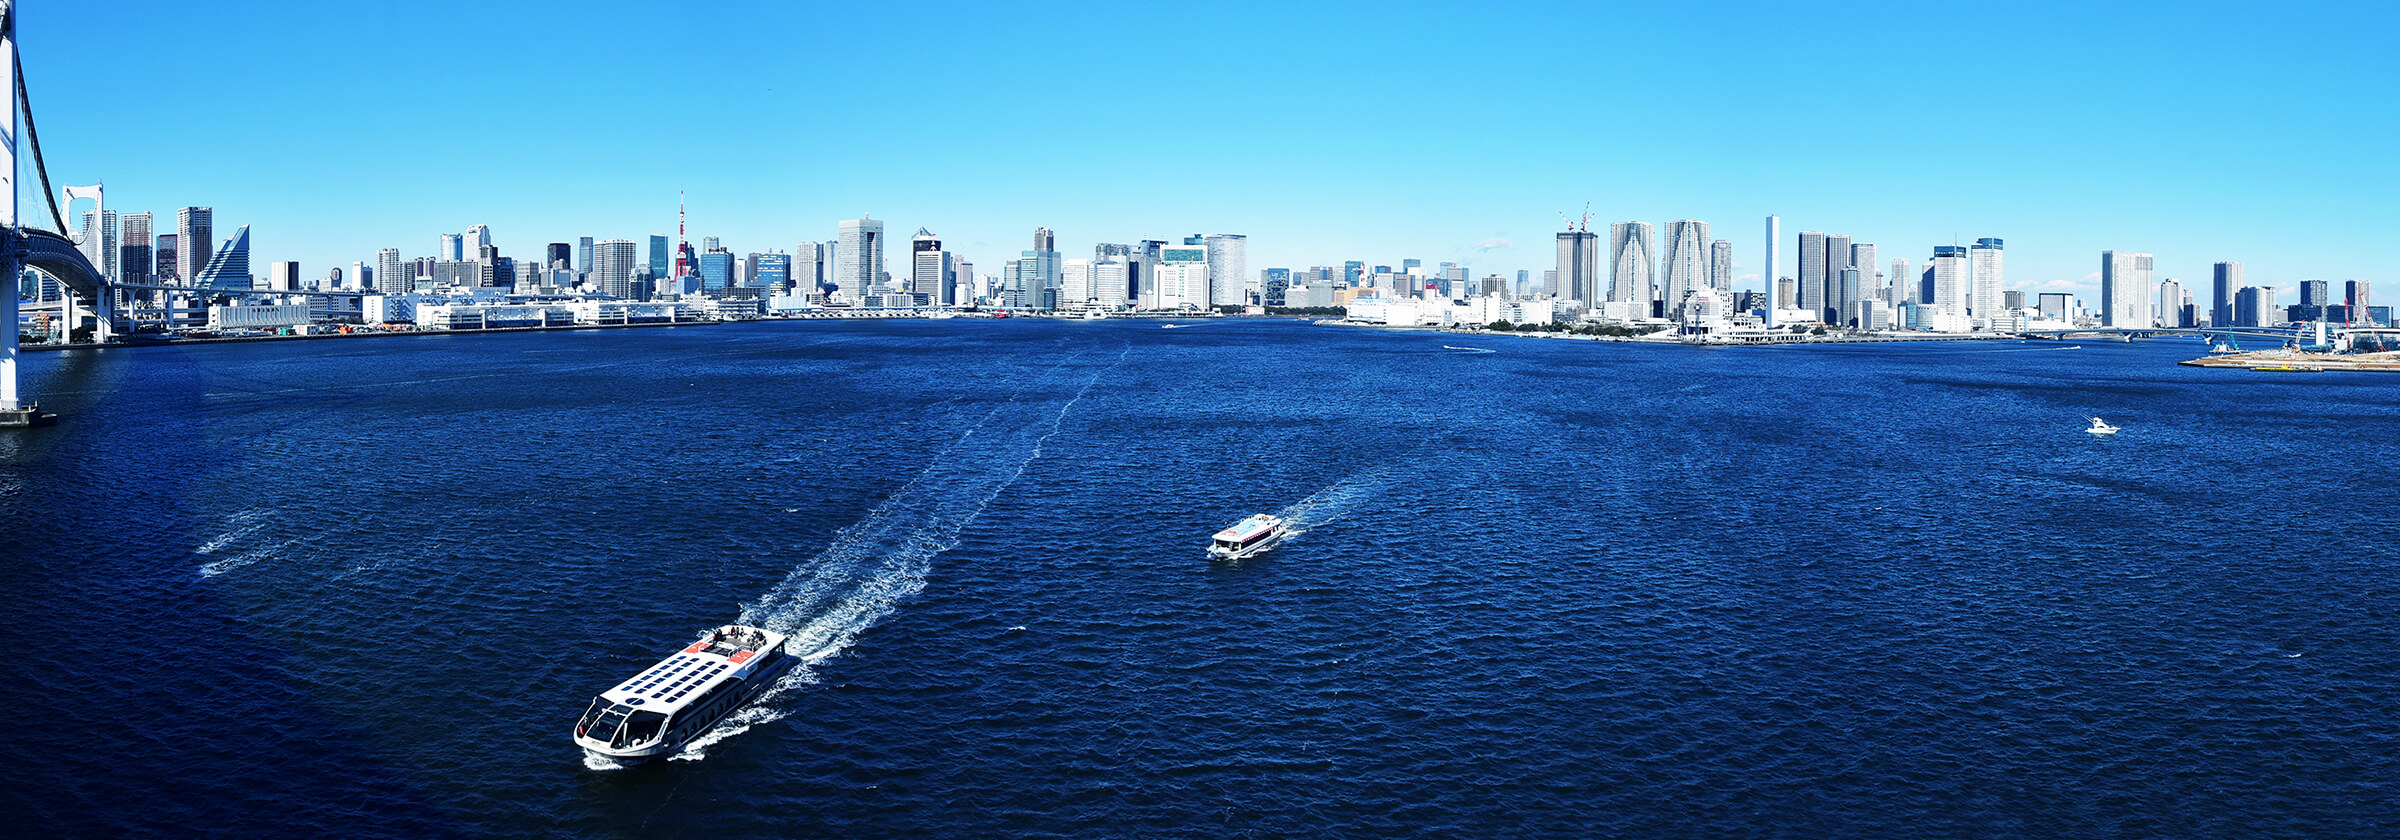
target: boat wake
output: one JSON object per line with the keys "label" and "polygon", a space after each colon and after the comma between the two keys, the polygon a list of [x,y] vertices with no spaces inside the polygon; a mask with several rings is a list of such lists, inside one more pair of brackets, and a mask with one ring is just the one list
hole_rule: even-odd
{"label": "boat wake", "polygon": [[1442,348],[1446,350],[1471,352],[1476,353],[1493,353],[1498,351],[1492,349],[1463,346],[1442,345]]}
{"label": "boat wake", "polygon": [[[786,634],[786,651],[799,662],[756,701],[697,738],[674,759],[700,760],[709,746],[788,715],[777,700],[818,681],[815,666],[848,650],[859,634],[923,589],[933,558],[955,546],[963,528],[975,521],[991,502],[1022,476],[1074,407],[1103,376],[1122,364],[1132,350],[1128,345],[1110,364],[1078,374],[1071,359],[961,430],[924,470],[835,537],[831,544],[742,611],[737,622]],[[1060,393],[1068,385],[1075,389],[1062,399],[1040,396]]]}
{"label": "boat wake", "polygon": [[227,518],[225,531],[197,548],[196,554],[218,558],[200,566],[197,571],[202,578],[212,578],[272,557],[281,549],[295,542],[288,540],[273,546],[245,547],[271,523],[264,511],[244,511]]}
{"label": "boat wake", "polygon": [[1283,520],[1294,536],[1318,526],[1338,520],[1389,480],[1389,469],[1375,469],[1358,472],[1278,511],[1275,515]]}

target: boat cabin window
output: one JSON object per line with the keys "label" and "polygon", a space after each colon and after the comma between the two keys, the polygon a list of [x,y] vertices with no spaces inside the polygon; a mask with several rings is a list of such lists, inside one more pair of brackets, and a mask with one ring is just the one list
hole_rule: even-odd
{"label": "boat cabin window", "polygon": [[657,712],[638,711],[632,714],[625,723],[621,736],[612,741],[612,746],[636,745],[656,740],[663,728],[668,716]]}
{"label": "boat cabin window", "polygon": [[608,706],[608,702],[603,698],[595,698],[587,709],[578,720],[575,731],[578,736],[583,736]]}
{"label": "boat cabin window", "polygon": [[598,718],[585,731],[586,737],[605,741],[612,740],[631,708],[620,704],[612,704],[600,714]]}

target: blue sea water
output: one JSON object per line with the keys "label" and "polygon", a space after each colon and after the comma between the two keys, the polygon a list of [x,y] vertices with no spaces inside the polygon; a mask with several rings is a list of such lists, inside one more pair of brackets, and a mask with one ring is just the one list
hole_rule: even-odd
{"label": "blue sea water", "polygon": [[[2391,377],[2182,369],[2199,344],[1994,342],[1714,350],[1220,320],[1167,330],[1153,322],[956,321],[793,323],[66,352],[28,357],[28,385],[65,423],[0,436],[0,584],[10,595],[0,696],[12,745],[0,813],[33,836],[458,837],[2388,837],[2400,831],[2391,473],[2400,423]],[[710,627],[740,619],[790,631],[806,666],[683,758],[625,770],[588,768],[567,736],[586,700]],[[1253,511],[1283,511],[1306,533],[1237,566],[1204,560],[1207,534]],[[2094,414],[2125,428],[2111,439],[2081,432]]]}

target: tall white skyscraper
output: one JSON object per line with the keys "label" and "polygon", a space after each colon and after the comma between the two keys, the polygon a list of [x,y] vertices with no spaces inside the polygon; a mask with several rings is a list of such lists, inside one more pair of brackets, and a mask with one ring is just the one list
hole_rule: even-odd
{"label": "tall white skyscraper", "polygon": [[1972,271],[1970,313],[1973,317],[1986,320],[1990,328],[2001,328],[2003,279],[2003,240],[1987,237],[1978,239],[1970,248]]}
{"label": "tall white skyscraper", "polygon": [[83,241],[80,246],[88,261],[106,277],[113,280],[119,277],[119,258],[120,238],[119,217],[117,212],[103,209],[96,211],[86,211],[82,218]]}
{"label": "tall white skyscraper", "polygon": [[940,240],[926,228],[921,228],[912,240],[912,270],[909,288],[912,295],[923,295],[927,305],[943,305],[956,302],[950,297],[953,293],[950,287],[951,254],[942,249]]}
{"label": "tall white skyscraper", "polygon": [[1107,308],[1122,308],[1128,303],[1129,263],[1121,256],[1096,257],[1089,269],[1092,290],[1091,297],[1094,303]]}
{"label": "tall white skyscraper", "polygon": [[1710,240],[1707,222],[1686,219],[1668,222],[1664,239],[1661,263],[1663,270],[1661,298],[1665,303],[1664,312],[1672,313],[1681,308],[1684,296],[1697,288],[1709,285],[1708,270]]}
{"label": "tall white skyscraper", "polygon": [[480,249],[493,245],[487,225],[477,224],[467,228],[462,235],[460,255],[454,259],[472,260],[477,259],[484,252]]}
{"label": "tall white skyscraper", "polygon": [[625,299],[634,298],[633,271],[646,268],[647,261],[638,261],[638,245],[632,240],[614,239],[596,242],[593,247],[593,267],[587,278],[602,294]]}
{"label": "tall white skyscraper", "polygon": [[854,302],[877,286],[884,271],[883,241],[884,231],[883,222],[862,216],[859,220],[843,220],[840,224],[833,262],[834,270],[831,281],[837,288],[837,295]]}
{"label": "tall white skyscraper", "polygon": [[441,234],[440,243],[437,253],[437,260],[455,262],[464,259],[463,238],[458,234]]}
{"label": "tall white skyscraper", "polygon": [[2159,282],[2157,308],[2159,325],[2167,327],[2186,327],[2195,325],[2183,323],[2181,319],[2184,309],[2184,304],[2189,296],[2177,279],[2171,278]]}
{"label": "tall white skyscraper", "polygon": [[1207,307],[1208,281],[1207,251],[1204,245],[1167,245],[1160,247],[1158,259],[1152,266],[1157,276],[1157,308],[1167,310],[1186,308],[1203,308]]}
{"label": "tall white skyscraper", "polygon": [[1779,237],[1780,221],[1778,216],[1769,215],[1766,219],[1764,264],[1761,270],[1761,279],[1767,299],[1766,314],[1766,326],[1773,327],[1778,325],[1778,310],[1790,305],[1790,301],[1782,299],[1779,289]]}
{"label": "tall white skyscraper", "polygon": [[1610,288],[1606,299],[1611,302],[1639,302],[1645,304],[1654,298],[1653,289],[1656,275],[1655,228],[1649,222],[1617,222],[1611,225],[1611,255]]}
{"label": "tall white skyscraper", "polygon": [[1554,270],[1545,274],[1544,291],[1556,298],[1578,300],[1588,304],[1597,304],[1601,299],[1601,286],[1598,271],[1598,236],[1588,231],[1570,230],[1557,234],[1557,264]]}
{"label": "tall white skyscraper", "polygon": [[2102,253],[2101,282],[2103,326],[2131,329],[2147,329],[2154,326],[2150,305],[2151,300],[2153,259],[2152,254],[2109,250]]}
{"label": "tall white skyscraper", "polygon": [[405,266],[400,249],[386,248],[378,251],[375,273],[375,289],[386,295],[407,293],[412,290],[414,270]]}
{"label": "tall white skyscraper", "polygon": [[791,274],[794,294],[804,296],[821,292],[820,285],[829,275],[828,255],[823,243],[804,241],[797,244],[793,251]]}
{"label": "tall white skyscraper", "polygon": [[[1843,292],[1845,321],[1850,320],[1849,316],[1854,312],[1864,313],[1870,310],[1858,308],[1859,301],[1883,299],[1878,291],[1876,256],[1876,246],[1871,243],[1855,243],[1850,246],[1850,265],[1856,272],[1854,285],[1846,285]],[[1875,329],[1879,326],[1862,322],[1856,325],[1863,329]]]}
{"label": "tall white skyscraper", "polygon": [[1092,278],[1093,260],[1085,258],[1071,258],[1063,261],[1061,268],[1061,281],[1058,308],[1064,310],[1078,310],[1093,302],[1095,290]]}
{"label": "tall white skyscraper", "polygon": [[1209,234],[1202,238],[1207,253],[1210,293],[1209,300],[1212,305],[1245,305],[1249,302],[1246,290],[1246,236],[1237,234]]}
{"label": "tall white skyscraper", "polygon": [[212,258],[213,207],[183,207],[177,211],[176,264],[179,278],[188,284],[196,278],[199,272]]}
{"label": "tall white skyscraper", "polygon": [[[1824,243],[1825,287],[1820,297],[1818,316],[1825,324],[1838,324],[1846,322],[1842,316],[1850,302],[1845,296],[1845,277],[1841,272],[1852,269],[1851,237],[1846,235],[1826,234]],[[1847,289],[1855,291],[1855,284]]]}
{"label": "tall white skyscraper", "polygon": [[1916,276],[1910,273],[1910,264],[1905,258],[1895,258],[1890,261],[1889,282],[1890,295],[1888,301],[1896,313],[1901,305],[1920,301],[1919,284]]}
{"label": "tall white skyscraper", "polygon": [[1826,235],[1816,231],[1800,231],[1797,236],[1797,269],[1796,283],[1797,309],[1810,314],[1811,321],[1823,321],[1827,304],[1825,293],[1828,276],[1828,267],[1826,263]]}
{"label": "tall white skyscraper", "polygon": [[1965,318],[1968,313],[1972,269],[1967,247],[1951,245],[1936,246],[1927,270],[1930,275],[1933,296],[1930,302],[1940,313]]}

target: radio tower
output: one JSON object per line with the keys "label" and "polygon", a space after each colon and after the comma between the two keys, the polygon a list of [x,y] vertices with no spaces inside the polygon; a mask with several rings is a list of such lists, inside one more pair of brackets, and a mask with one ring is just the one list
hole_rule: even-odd
{"label": "radio tower", "polygon": [[687,261],[689,250],[686,234],[685,198],[683,190],[679,190],[678,205],[678,233],[673,275],[678,280],[687,274]]}

